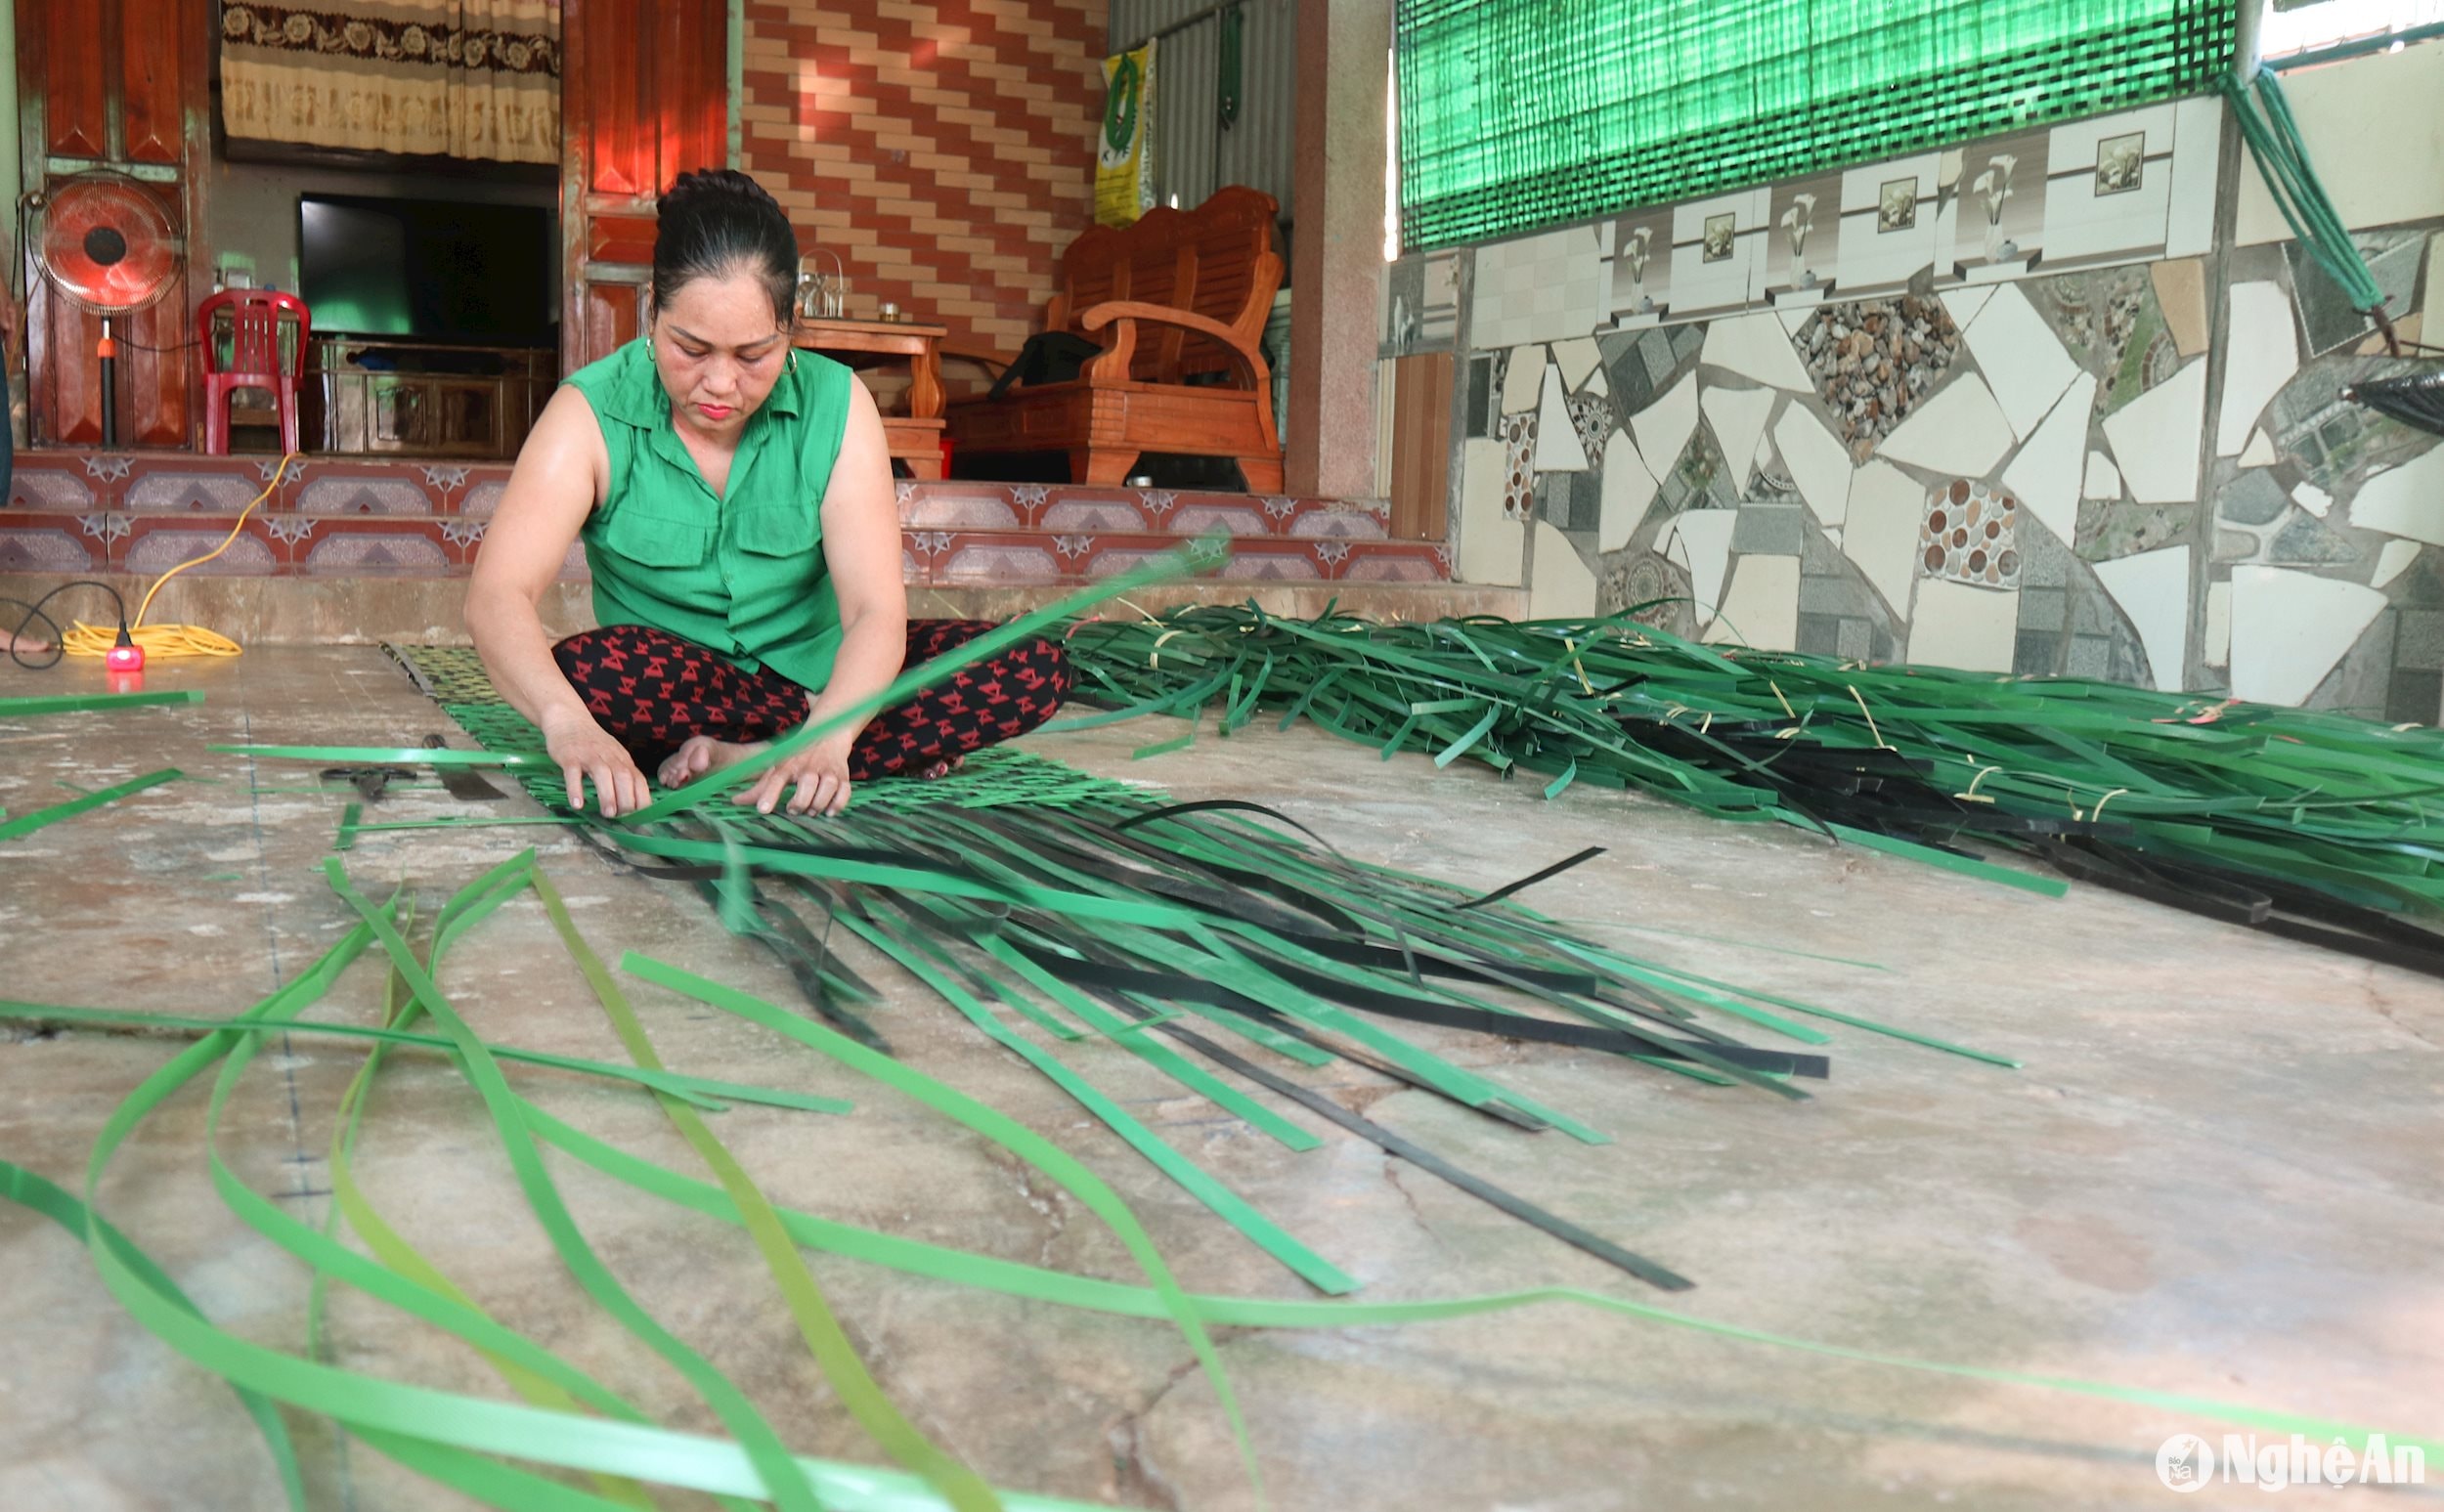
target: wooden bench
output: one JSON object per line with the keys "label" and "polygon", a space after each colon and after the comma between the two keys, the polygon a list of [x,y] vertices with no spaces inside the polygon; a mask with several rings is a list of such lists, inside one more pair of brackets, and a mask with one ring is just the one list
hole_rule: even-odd
{"label": "wooden bench", "polygon": [[1258,191],[1225,187],[1193,212],[1157,207],[1125,229],[1092,228],[1063,254],[1059,290],[1046,307],[1045,327],[1099,339],[1101,349],[1074,380],[1013,387],[1001,397],[953,403],[946,413],[955,454],[1067,451],[1073,483],[1120,484],[1142,453],[1232,456],[1250,491],[1277,494],[1283,486],[1283,460],[1273,409],[1271,372],[1258,344],[1283,274],[1273,243],[1277,201]]}

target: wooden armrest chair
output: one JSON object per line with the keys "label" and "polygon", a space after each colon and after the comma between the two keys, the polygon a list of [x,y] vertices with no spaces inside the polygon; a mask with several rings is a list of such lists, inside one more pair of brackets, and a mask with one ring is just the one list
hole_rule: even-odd
{"label": "wooden armrest chair", "polygon": [[1190,212],[1157,207],[1126,229],[1093,228],[1073,241],[1063,257],[1060,290],[1047,306],[1045,328],[1080,332],[1100,343],[1076,379],[1016,387],[997,398],[951,404],[947,423],[959,454],[1066,451],[1075,483],[1122,483],[1143,452],[1234,457],[1250,491],[1273,494],[1283,487],[1283,463],[1272,401],[1272,375],[1259,344],[1283,272],[1272,243],[1277,205],[1268,194],[1232,186]]}

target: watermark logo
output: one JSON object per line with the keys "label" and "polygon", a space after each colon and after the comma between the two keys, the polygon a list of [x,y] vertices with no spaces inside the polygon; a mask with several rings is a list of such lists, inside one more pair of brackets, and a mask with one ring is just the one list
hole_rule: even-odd
{"label": "watermark logo", "polygon": [[2260,1441],[2256,1435],[2225,1435],[2219,1447],[2197,1433],[2171,1435],[2159,1448],[2155,1466],[2161,1485],[2177,1493],[2192,1493],[2215,1483],[2250,1485],[2265,1492],[2297,1486],[2425,1485],[2425,1450],[2421,1445],[2392,1445],[2383,1434],[2371,1435],[2356,1445],[2339,1436],[2322,1445],[2296,1434],[2286,1440]]}
{"label": "watermark logo", "polygon": [[2167,1439],[2160,1447],[2156,1459],[2157,1474],[2163,1485],[2174,1491],[2185,1493],[2200,1490],[2212,1480],[2215,1466],[2214,1450],[2207,1441],[2196,1434],[2177,1434]]}

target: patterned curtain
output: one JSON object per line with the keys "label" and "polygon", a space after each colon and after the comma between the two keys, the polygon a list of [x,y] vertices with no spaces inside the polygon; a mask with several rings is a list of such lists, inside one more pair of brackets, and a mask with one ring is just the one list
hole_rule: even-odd
{"label": "patterned curtain", "polygon": [[547,163],[560,158],[560,0],[330,0],[295,6],[221,0],[221,69],[225,127],[229,136],[401,153]]}

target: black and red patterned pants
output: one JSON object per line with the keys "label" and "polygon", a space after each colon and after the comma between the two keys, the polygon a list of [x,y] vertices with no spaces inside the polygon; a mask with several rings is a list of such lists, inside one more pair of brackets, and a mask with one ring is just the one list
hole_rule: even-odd
{"label": "black and red patterned pants", "polygon": [[[553,646],[554,660],[599,722],[649,774],[691,736],[704,735],[730,743],[774,739],[807,721],[809,691],[772,671],[747,672],[707,647],[653,627],[620,624],[573,635]],[[1058,640],[1026,638],[903,703],[881,711],[864,726],[850,755],[851,780],[920,771],[1035,728],[1051,717],[1071,686],[1070,668]],[[995,627],[986,622],[912,621],[908,626],[905,666],[912,668]]]}

